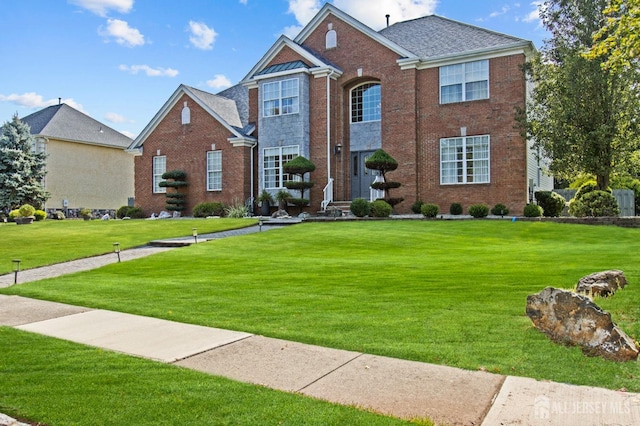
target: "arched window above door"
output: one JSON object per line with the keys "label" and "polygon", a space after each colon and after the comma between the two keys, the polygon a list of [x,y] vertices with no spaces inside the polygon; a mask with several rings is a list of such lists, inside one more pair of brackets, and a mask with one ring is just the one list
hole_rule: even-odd
{"label": "arched window above door", "polygon": [[378,121],[381,119],[381,87],[379,83],[365,83],[352,89],[351,94],[351,123],[363,122]]}

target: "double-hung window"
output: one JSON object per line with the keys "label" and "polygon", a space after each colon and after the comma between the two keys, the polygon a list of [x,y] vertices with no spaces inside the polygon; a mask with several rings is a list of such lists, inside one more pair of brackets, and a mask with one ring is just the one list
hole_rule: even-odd
{"label": "double-hung window", "polygon": [[489,98],[489,64],[488,60],[482,60],[480,61],[470,62],[440,67],[440,104],[468,101]]}
{"label": "double-hung window", "polygon": [[263,171],[264,185],[265,189],[277,189],[284,188],[284,183],[288,181],[294,181],[296,176],[284,173],[283,169],[283,165],[299,155],[299,146],[295,145],[288,146],[269,148],[264,148]]}
{"label": "double-hung window", "polygon": [[490,179],[489,166],[489,152],[490,140],[489,135],[477,136],[440,139],[440,180],[441,184],[456,184],[489,183]]}
{"label": "double-hung window", "polygon": [[379,121],[381,118],[381,86],[377,83],[369,83],[356,87],[351,92],[351,123],[362,122]]}
{"label": "double-hung window", "polygon": [[162,187],[158,184],[164,180],[162,176],[166,171],[166,156],[154,156],[153,158],[152,169],[153,193],[166,193],[166,187]]}
{"label": "double-hung window", "polygon": [[206,183],[207,187],[207,191],[218,191],[222,190],[222,151],[208,151],[206,156],[207,174],[207,178]]}
{"label": "double-hung window", "polygon": [[263,84],[263,116],[267,117],[290,114],[294,114],[299,112],[299,80],[295,78],[285,80],[267,83]]}

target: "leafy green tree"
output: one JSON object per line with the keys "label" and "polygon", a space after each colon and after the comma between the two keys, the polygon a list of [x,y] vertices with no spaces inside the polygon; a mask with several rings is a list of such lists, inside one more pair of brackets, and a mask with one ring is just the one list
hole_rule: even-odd
{"label": "leafy green tree", "polygon": [[585,57],[594,58],[607,55],[606,66],[616,68],[637,68],[639,64],[640,50],[640,0],[610,0],[608,6],[604,11],[606,18],[605,24],[593,37],[595,43]]}
{"label": "leafy green tree", "polygon": [[45,174],[46,154],[42,152],[34,152],[35,141],[28,125],[24,123],[15,115],[11,122],[5,122],[0,131],[0,210],[9,211],[26,203],[41,208],[49,197],[42,184]]}
{"label": "leafy green tree", "polygon": [[610,177],[614,171],[633,168],[629,161],[640,144],[637,115],[640,100],[635,86],[629,84],[629,73],[637,73],[637,70],[620,70],[604,67],[603,63],[608,59],[608,54],[589,59],[582,54],[592,46],[592,37],[601,27],[608,0],[548,0],[541,10],[541,17],[544,25],[552,36],[527,66],[528,77],[534,84],[531,98],[526,111],[522,111],[518,118],[523,130],[534,142],[534,149],[550,159],[550,170],[561,179],[571,180],[581,174],[594,174],[599,189],[607,189]]}

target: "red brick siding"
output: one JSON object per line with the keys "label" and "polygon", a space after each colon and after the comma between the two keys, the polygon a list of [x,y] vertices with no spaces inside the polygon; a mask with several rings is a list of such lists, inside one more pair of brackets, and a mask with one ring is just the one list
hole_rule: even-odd
{"label": "red brick siding", "polygon": [[[165,155],[167,171],[181,169],[186,171],[188,186],[181,191],[186,193],[186,210],[182,213],[189,215],[196,204],[206,201],[219,201],[230,205],[236,198],[242,202],[250,196],[250,148],[242,147],[233,147],[228,140],[232,133],[221,124],[185,94],[173,107],[144,142],[143,156],[136,157],[135,165],[136,171],[136,205],[142,207],[146,215],[159,212],[165,209],[165,194],[153,194],[152,181],[152,162],[159,149],[161,155]],[[211,150],[213,143],[216,150],[222,151],[222,191],[206,191],[206,152]],[[181,113],[185,100],[191,112],[191,124],[181,125]],[[168,193],[173,190],[168,187]]]}

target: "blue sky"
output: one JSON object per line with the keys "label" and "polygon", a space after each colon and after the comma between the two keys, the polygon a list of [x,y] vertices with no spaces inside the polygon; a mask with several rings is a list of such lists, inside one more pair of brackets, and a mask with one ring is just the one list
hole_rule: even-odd
{"label": "blue sky", "polygon": [[[130,137],[136,137],[181,83],[214,93],[239,82],[282,33],[294,37],[326,1],[317,0],[22,0],[4,4],[0,44],[0,122],[7,122],[16,113],[21,117],[62,101]],[[530,40],[539,48],[547,34],[540,25],[537,12],[538,1],[483,0],[332,0],[333,4],[378,31],[385,25],[385,14],[391,14],[391,23],[433,14]]]}

